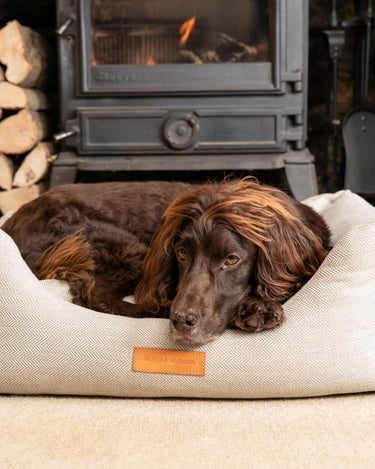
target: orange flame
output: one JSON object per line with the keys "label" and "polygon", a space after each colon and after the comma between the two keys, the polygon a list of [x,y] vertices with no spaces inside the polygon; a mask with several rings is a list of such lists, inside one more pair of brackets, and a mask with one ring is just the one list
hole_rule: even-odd
{"label": "orange flame", "polygon": [[150,56],[147,61],[147,65],[155,65],[155,62],[151,56]]}
{"label": "orange flame", "polygon": [[195,17],[193,17],[188,20],[184,22],[180,28],[181,39],[180,40],[180,45],[184,45],[186,42],[195,24]]}

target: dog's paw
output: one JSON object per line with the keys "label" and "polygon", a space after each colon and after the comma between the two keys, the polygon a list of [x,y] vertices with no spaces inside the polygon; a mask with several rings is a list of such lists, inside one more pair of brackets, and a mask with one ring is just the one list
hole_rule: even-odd
{"label": "dog's paw", "polygon": [[256,297],[248,297],[242,302],[241,302],[233,319],[231,325],[248,332],[255,332],[280,326],[284,322],[285,318],[283,310],[280,303],[268,302]]}

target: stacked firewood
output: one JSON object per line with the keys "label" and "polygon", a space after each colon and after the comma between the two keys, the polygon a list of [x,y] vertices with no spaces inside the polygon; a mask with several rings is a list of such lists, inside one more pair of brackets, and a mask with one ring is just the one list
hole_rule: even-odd
{"label": "stacked firewood", "polygon": [[53,143],[49,141],[51,128],[51,98],[45,91],[48,80],[49,50],[48,46],[40,34],[27,27],[23,26],[17,21],[10,21],[0,31],[0,211],[4,213],[16,209],[24,203],[34,198],[47,188],[47,183],[42,181],[47,177],[49,165],[54,158],[55,150]]}

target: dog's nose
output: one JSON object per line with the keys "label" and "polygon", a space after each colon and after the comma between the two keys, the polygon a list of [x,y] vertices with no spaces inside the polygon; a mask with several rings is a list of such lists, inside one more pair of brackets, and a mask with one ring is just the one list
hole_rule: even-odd
{"label": "dog's nose", "polygon": [[193,313],[171,312],[170,317],[171,320],[174,328],[179,331],[188,331],[192,329],[198,322],[198,316]]}

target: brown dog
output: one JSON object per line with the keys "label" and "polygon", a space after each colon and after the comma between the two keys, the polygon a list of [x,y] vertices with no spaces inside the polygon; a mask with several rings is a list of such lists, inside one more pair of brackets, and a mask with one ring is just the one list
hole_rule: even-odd
{"label": "brown dog", "polygon": [[[256,331],[280,325],[284,319],[281,303],[289,298],[301,284],[314,274],[328,251],[329,231],[321,217],[311,209],[276,189],[260,185],[250,180],[238,182],[197,186],[188,184],[163,182],[80,184],[57,187],[22,207],[2,227],[16,242],[25,261],[39,278],[56,278],[68,280],[75,303],[98,311],[136,317],[170,317],[172,338],[187,343],[205,343],[214,340],[229,324],[248,331]],[[121,298],[132,293],[136,287],[136,304],[127,303]]]}

